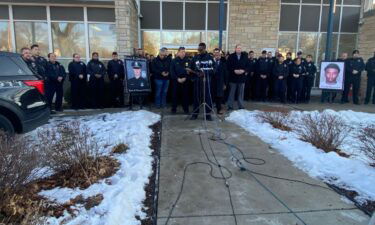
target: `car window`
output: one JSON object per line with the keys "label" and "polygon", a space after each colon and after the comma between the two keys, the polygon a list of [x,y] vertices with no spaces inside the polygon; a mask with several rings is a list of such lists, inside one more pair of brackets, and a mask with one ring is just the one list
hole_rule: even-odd
{"label": "car window", "polygon": [[29,68],[27,66],[22,60],[20,57],[1,57],[0,62],[0,76],[16,76],[29,75],[33,75],[33,74]]}

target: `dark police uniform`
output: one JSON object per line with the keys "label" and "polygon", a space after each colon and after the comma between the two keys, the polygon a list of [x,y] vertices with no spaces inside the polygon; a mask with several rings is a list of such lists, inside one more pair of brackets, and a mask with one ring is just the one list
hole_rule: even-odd
{"label": "dark police uniform", "polygon": [[[69,76],[69,80],[71,83],[71,98],[72,108],[75,109],[80,109],[85,108],[86,104],[85,100],[86,92],[87,75],[86,66],[82,61],[77,62],[73,61],[71,62],[70,62],[68,66]],[[84,75],[83,76],[82,80],[79,76],[80,75]]]}
{"label": "dark police uniform", "polygon": [[[356,58],[352,58],[348,60],[346,74],[347,74],[348,82],[347,81],[346,86],[344,89],[343,98],[343,102],[347,102],[348,100],[348,96],[351,84],[353,87],[353,103],[355,104],[359,104],[359,101],[358,96],[360,87],[361,79],[361,74],[364,69],[365,69],[365,65],[363,59],[360,57]],[[356,74],[353,73],[353,69],[359,72]]]}
{"label": "dark police uniform", "polygon": [[[104,77],[106,73],[106,70],[104,65],[101,61],[92,59],[87,65],[87,73],[89,77],[89,85],[91,92],[91,104],[93,108],[102,108],[104,107],[103,103],[104,87]],[[94,76],[97,74],[101,76],[98,77]]]}
{"label": "dark police uniform", "polygon": [[212,79],[212,85],[211,83],[212,89],[212,96],[215,100],[216,109],[218,114],[222,109],[221,104],[223,103],[223,99],[225,95],[224,85],[225,86],[226,86],[228,82],[228,72],[227,65],[226,61],[224,57],[223,57],[219,60],[214,59],[215,62],[214,67],[214,73]]}
{"label": "dark police uniform", "polygon": [[273,77],[274,77],[273,73],[273,69],[276,64],[277,64],[277,60],[276,57],[270,57],[268,58],[269,62],[269,66],[270,76],[268,78],[268,98],[271,102],[273,100],[274,96],[274,81]]}
{"label": "dark police uniform", "polygon": [[[205,109],[206,111],[206,118],[211,118],[210,113],[211,113],[212,105],[212,99],[210,95],[211,90],[209,90],[211,87],[210,82],[212,79],[213,74],[213,70],[207,71],[205,72],[206,76],[202,76],[202,72],[197,66],[197,62],[208,62],[210,59],[213,63],[214,62],[213,58],[206,52],[204,52],[193,57],[192,62],[191,60],[190,68],[196,73],[194,74],[189,74],[191,75],[191,79],[193,83],[193,112],[192,119],[196,119],[199,113],[199,107],[202,102],[203,96],[203,89],[204,87],[206,92],[205,95],[205,102],[206,102],[208,106],[207,105]],[[206,77],[206,79],[202,78]]]}
{"label": "dark police uniform", "polygon": [[[302,63],[298,65],[294,63],[291,68],[291,75],[289,76],[292,76],[291,85],[292,92],[291,95],[291,101],[294,103],[298,103],[301,101],[303,84],[303,77],[306,71],[304,66]],[[299,75],[297,78],[292,75],[296,74]]]}
{"label": "dark police uniform", "polygon": [[310,101],[311,94],[311,90],[314,84],[315,76],[317,69],[313,62],[307,62],[306,60],[305,66],[306,72],[304,76],[303,77],[303,83],[302,98],[301,100],[307,103]]}
{"label": "dark police uniform", "polygon": [[290,76],[291,74],[291,68],[294,63],[292,59],[290,58],[288,58],[283,62],[288,65],[289,70],[289,74],[286,81],[287,95],[287,100],[290,101],[291,101],[292,91],[292,84],[291,86],[292,81],[292,77]]}
{"label": "dark police uniform", "polygon": [[365,102],[367,105],[370,101],[371,97],[371,92],[373,92],[372,101],[373,104],[375,104],[375,53],[374,56],[367,61],[366,65],[367,77],[368,77],[367,84],[366,97]]}
{"label": "dark police uniform", "polygon": [[[46,75],[45,79],[46,95],[47,100],[48,104],[52,110],[52,102],[54,94],[56,94],[55,109],[56,111],[60,111],[62,110],[63,90],[63,86],[64,80],[66,76],[65,68],[58,62],[53,63],[49,62],[48,61],[45,73]],[[61,82],[57,81],[58,77],[62,77],[63,79]]]}
{"label": "dark police uniform", "polygon": [[32,56],[32,57],[34,61],[37,64],[38,68],[39,71],[38,72],[44,79],[46,76],[47,64],[48,62],[44,57],[40,56]]}
{"label": "dark police uniform", "polygon": [[[274,66],[273,71],[274,89],[275,97],[277,97],[280,102],[285,103],[285,99],[286,85],[287,78],[289,74],[289,66],[285,63],[279,63]],[[282,77],[282,79],[279,79],[279,77]]]}
{"label": "dark police uniform", "polygon": [[[182,101],[182,106],[185,114],[189,113],[189,89],[188,81],[189,83],[188,74],[186,68],[190,68],[190,64],[188,58],[186,57],[182,59],[179,57],[177,57],[171,61],[170,72],[171,79],[172,83],[172,113],[175,113],[177,109],[178,101],[180,98]],[[179,78],[186,78],[185,82],[181,83],[177,82]],[[182,100],[181,98],[182,95]]]}
{"label": "dark police uniform", "polygon": [[[266,101],[267,94],[268,80],[270,77],[270,73],[269,69],[270,69],[269,63],[269,59],[267,58],[260,57],[257,61],[256,69],[257,83],[257,99],[261,101]],[[266,78],[262,78],[261,75],[266,75]]]}
{"label": "dark police uniform", "polygon": [[[108,62],[107,71],[110,82],[111,90],[111,101],[112,105],[116,107],[121,106],[124,104],[124,80],[125,76],[124,67],[124,63],[122,60],[118,59],[119,60],[111,60]],[[115,74],[117,74],[117,78],[115,80]]]}
{"label": "dark police uniform", "polygon": [[257,99],[256,98],[256,89],[255,91],[256,85],[256,66],[257,60],[256,58],[252,58],[250,59],[249,60],[249,64],[247,80],[245,86],[245,94],[244,96],[245,100],[250,100],[250,98],[253,100]]}

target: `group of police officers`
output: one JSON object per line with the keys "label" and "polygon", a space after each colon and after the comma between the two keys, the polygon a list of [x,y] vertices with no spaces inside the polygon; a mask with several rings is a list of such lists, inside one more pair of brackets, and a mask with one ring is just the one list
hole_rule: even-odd
{"label": "group of police officers", "polygon": [[[214,103],[218,114],[223,114],[222,104],[227,104],[227,109],[232,111],[235,99],[239,109],[244,108],[244,100],[268,101],[278,101],[282,103],[306,103],[310,101],[311,90],[314,84],[317,68],[314,64],[312,54],[302,58],[302,52],[298,52],[296,58],[292,60],[292,53],[288,52],[286,58],[277,51],[273,56],[271,52],[262,51],[260,58],[256,58],[253,50],[248,53],[242,51],[241,45],[236,45],[234,53],[225,55],[218,47],[211,53],[207,52],[205,43],[199,43],[198,54],[191,58],[186,57],[185,47],[180,47],[174,59],[167,52],[166,48],[161,49],[158,56],[149,61],[153,92],[156,107],[161,108],[166,106],[166,101],[168,90],[171,94],[172,100],[172,113],[176,113],[178,102],[181,101],[184,113],[188,114],[191,96],[193,101],[193,107],[191,119],[197,119],[200,105],[204,100],[206,104],[206,119],[211,120],[211,111]],[[110,81],[111,102],[112,106],[122,106],[124,102],[123,92],[125,75],[124,62],[120,60],[117,53],[113,51],[112,58],[108,63],[107,68],[99,59],[99,54],[94,52],[90,61],[86,64],[81,61],[79,54],[75,53],[68,67],[68,77],[71,84],[71,101],[73,109],[81,109],[86,107],[103,108],[104,78],[107,74]],[[63,83],[67,76],[65,69],[56,59],[56,54],[48,53],[48,60],[40,56],[39,45],[32,45],[31,48],[21,48],[21,56],[31,70],[42,76],[45,81],[45,90],[48,103],[51,107],[53,98],[56,93],[55,111],[62,111]],[[345,62],[344,82],[341,103],[349,102],[348,96],[352,85],[353,104],[359,104],[358,96],[359,92],[362,72],[366,69],[368,78],[365,104],[369,103],[372,96],[372,103],[375,104],[375,55],[365,63],[359,54],[358,50],[354,50],[350,59],[347,53],[342,53],[338,61]],[[211,69],[205,71],[200,68],[199,63],[211,61]],[[136,56],[143,57],[143,51],[137,51]],[[323,93],[321,101],[325,101],[327,96]],[[207,91],[203,100],[203,90]],[[91,94],[88,100],[86,97],[87,93]],[[328,96],[335,99],[336,94]]]}

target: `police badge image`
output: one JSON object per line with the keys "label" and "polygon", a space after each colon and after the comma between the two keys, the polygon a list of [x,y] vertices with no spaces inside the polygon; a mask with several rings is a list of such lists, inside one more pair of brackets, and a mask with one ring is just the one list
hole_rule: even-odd
{"label": "police badge image", "polygon": [[339,90],[344,90],[344,62],[331,62],[323,61],[325,62],[321,62],[320,73],[320,77],[319,88],[321,89],[332,90],[336,90],[341,91]]}
{"label": "police badge image", "polygon": [[150,81],[148,64],[146,59],[136,58],[125,58],[124,61],[125,68],[127,89],[128,89],[129,93],[140,92],[151,92]]}

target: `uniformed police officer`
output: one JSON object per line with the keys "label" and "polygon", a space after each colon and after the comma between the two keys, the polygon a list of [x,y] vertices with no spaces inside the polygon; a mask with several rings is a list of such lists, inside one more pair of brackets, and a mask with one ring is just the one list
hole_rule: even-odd
{"label": "uniformed police officer", "polygon": [[128,88],[131,90],[140,90],[146,88],[144,87],[148,87],[148,82],[146,78],[142,77],[142,68],[141,64],[137,61],[133,61],[131,65],[133,70],[134,77],[130,78],[128,81]]}
{"label": "uniformed police officer", "polygon": [[205,109],[207,115],[204,115],[208,121],[212,121],[211,113],[212,105],[212,99],[209,94],[210,84],[213,74],[213,70],[205,72],[201,70],[200,66],[203,67],[202,62],[206,63],[210,61],[213,63],[213,58],[207,53],[206,48],[206,43],[200,43],[198,49],[198,54],[195,56],[193,58],[190,65],[190,69],[188,71],[193,82],[193,92],[194,92],[193,96],[194,100],[193,107],[193,113],[190,120],[195,120],[198,118],[200,105],[203,99],[203,89],[205,89],[205,98],[204,100],[207,105]]}
{"label": "uniformed police officer", "polygon": [[300,99],[306,103],[309,103],[311,94],[311,90],[314,84],[315,76],[317,69],[315,65],[314,64],[312,55],[307,55],[306,60],[305,66],[306,72],[304,76],[303,77],[303,82],[302,99]]}
{"label": "uniformed police officer", "polygon": [[104,106],[103,102],[104,86],[104,77],[106,73],[106,70],[104,64],[100,61],[99,60],[99,55],[96,51],[92,53],[92,58],[87,65],[87,73],[89,81],[89,85],[91,92],[91,103],[93,108],[103,108]]}
{"label": "uniformed police officer", "polygon": [[375,104],[375,50],[374,52],[374,56],[367,61],[366,65],[367,77],[368,77],[367,84],[367,88],[366,95],[365,104],[368,104],[370,101],[371,97],[371,93],[373,92],[372,101],[373,104]]}
{"label": "uniformed police officer", "polygon": [[112,59],[108,63],[107,69],[111,87],[111,102],[114,107],[116,107],[123,106],[124,102],[124,77],[125,79],[124,65],[123,61],[118,58],[118,53],[113,51],[112,55]]}
{"label": "uniformed police officer", "polygon": [[294,63],[291,68],[291,74],[292,78],[291,82],[292,88],[291,98],[292,102],[298,104],[301,100],[303,84],[303,77],[306,72],[303,64],[301,58],[297,57],[294,61]]}
{"label": "uniformed police officer", "polygon": [[275,85],[274,89],[275,93],[275,97],[282,103],[285,103],[286,82],[286,81],[289,74],[289,69],[288,65],[284,62],[284,57],[281,55],[279,55],[278,59],[278,63],[274,66],[273,70],[273,74],[274,84]]}
{"label": "uniformed police officer", "polygon": [[347,87],[345,87],[343,95],[343,103],[348,102],[348,96],[350,88],[350,83],[353,87],[353,103],[355,104],[359,104],[359,100],[358,96],[360,88],[361,76],[362,72],[365,68],[364,60],[360,57],[358,49],[353,51],[353,56],[352,58],[348,60],[347,66],[347,70],[346,72],[349,79],[349,82]]}
{"label": "uniformed police officer", "polygon": [[215,48],[214,51],[214,73],[212,79],[212,98],[214,98],[217,111],[217,114],[223,114],[222,107],[223,99],[225,95],[225,90],[227,89],[228,77],[228,72],[226,60],[223,56],[222,52],[219,48]]}
{"label": "uniformed police officer", "polygon": [[269,65],[269,61],[267,57],[267,51],[263,50],[265,51],[262,51],[262,54],[257,61],[256,67],[257,85],[257,99],[261,101],[266,101],[268,84],[268,80],[270,76]]}
{"label": "uniformed police officer", "polygon": [[66,76],[65,68],[60,63],[56,61],[56,55],[53,53],[49,53],[48,56],[48,60],[46,69],[45,73],[46,75],[45,79],[46,95],[47,101],[50,108],[52,111],[52,101],[55,94],[56,94],[55,105],[55,110],[60,112],[64,110],[62,109],[63,91],[63,83]]}
{"label": "uniformed police officer", "polygon": [[272,56],[272,52],[268,52],[267,56],[268,60],[269,70],[270,76],[268,78],[268,98],[271,102],[273,100],[274,96],[274,88],[273,69],[274,67],[277,63],[277,59],[276,55],[274,56]]}
{"label": "uniformed police officer", "polygon": [[68,67],[69,75],[69,80],[71,83],[71,98],[72,108],[77,110],[78,109],[84,109],[86,105],[85,99],[86,93],[87,74],[86,67],[85,63],[81,61],[80,55],[78,53],[74,53],[73,56],[73,61],[69,63]]}
{"label": "uniformed police officer", "polygon": [[291,52],[287,52],[285,61],[284,62],[288,65],[289,71],[289,77],[288,75],[286,82],[287,80],[286,84],[287,88],[287,99],[288,101],[292,101],[291,99],[292,93],[291,95],[292,91],[292,77],[290,73],[291,73],[291,68],[294,63],[292,59],[292,54]]}
{"label": "uniformed police officer", "polygon": [[172,86],[172,107],[171,111],[173,114],[177,112],[177,107],[179,99],[181,99],[182,106],[185,114],[189,114],[189,103],[188,74],[187,68],[189,68],[189,61],[186,56],[185,47],[180,47],[175,58],[171,62],[171,66],[170,71]]}
{"label": "uniformed police officer", "polygon": [[306,60],[307,59],[303,58],[303,52],[302,51],[298,51],[297,54],[297,59],[298,57],[301,61],[301,63],[303,66],[306,62]]}
{"label": "uniformed police officer", "polygon": [[250,100],[248,99],[256,100],[256,75],[255,77],[257,59],[256,59],[254,55],[254,51],[250,51],[249,54],[249,66],[247,80],[248,84],[246,85],[245,86],[245,100]]}
{"label": "uniformed police officer", "polygon": [[47,61],[44,57],[40,56],[40,52],[39,45],[37,44],[33,44],[31,47],[32,60],[36,63],[39,68],[39,73],[41,73],[40,76],[41,74],[44,78],[46,76],[45,71],[46,73]]}
{"label": "uniformed police officer", "polygon": [[31,71],[35,74],[39,75],[41,77],[39,78],[44,79],[41,74],[39,74],[40,70],[38,68],[37,64],[32,60],[32,56],[29,48],[25,47],[24,46],[21,50],[21,56],[23,60]]}

